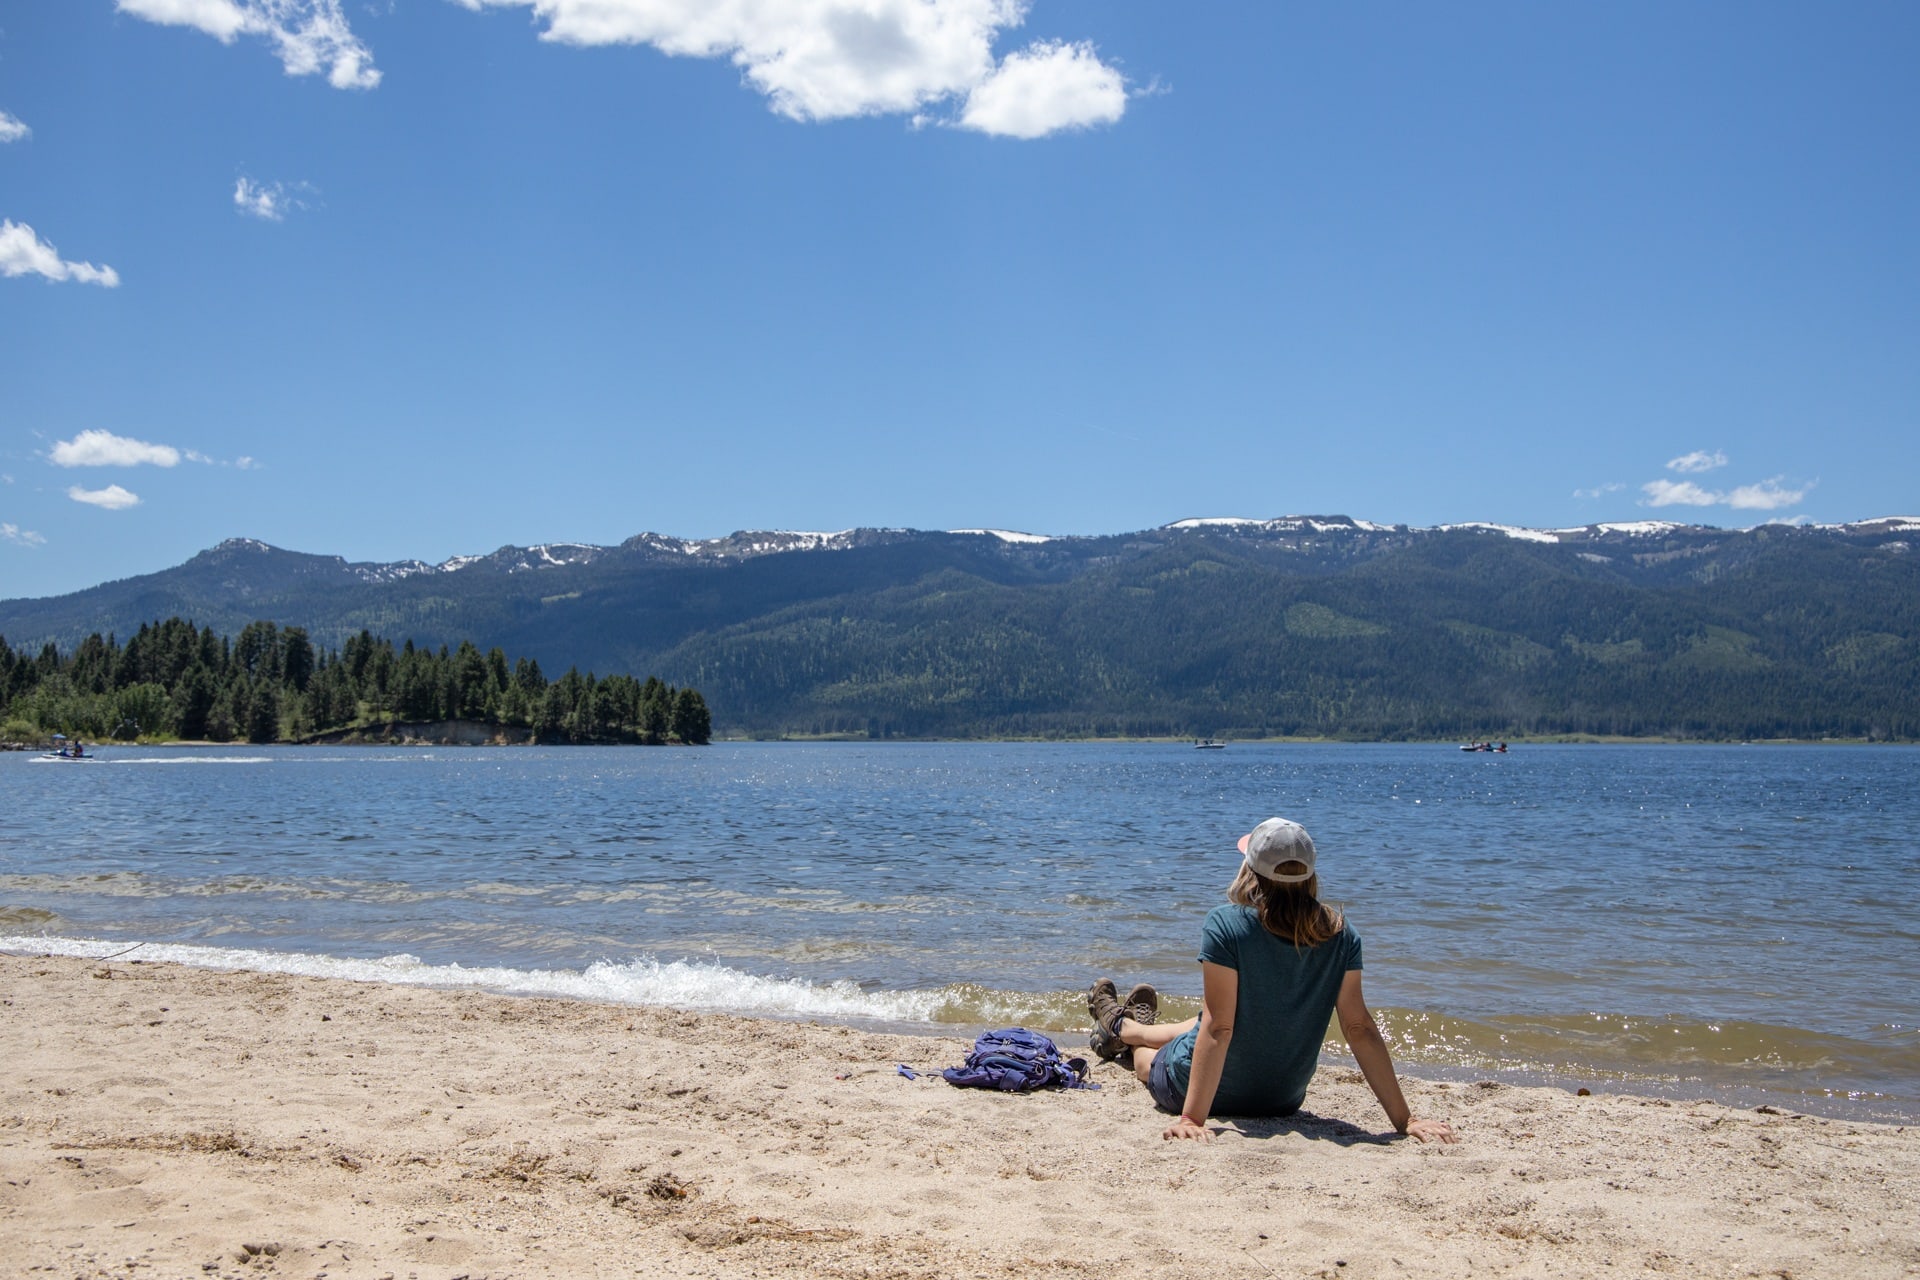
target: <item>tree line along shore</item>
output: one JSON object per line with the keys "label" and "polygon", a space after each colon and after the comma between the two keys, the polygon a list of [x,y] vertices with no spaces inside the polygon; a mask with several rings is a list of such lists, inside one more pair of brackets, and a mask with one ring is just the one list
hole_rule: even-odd
{"label": "tree line along shore", "polygon": [[15,651],[0,636],[0,742],[44,741],[56,733],[91,740],[187,740],[297,743],[405,723],[466,721],[537,743],[706,744],[712,736],[711,714],[699,690],[621,674],[600,678],[573,668],[550,682],[534,658],[509,659],[498,646],[484,653],[469,640],[435,650],[358,632],[336,651],[317,647],[303,628],[256,620],[231,638],[175,617],[141,626],[125,643],[95,633],[64,655],[50,642],[36,654]]}

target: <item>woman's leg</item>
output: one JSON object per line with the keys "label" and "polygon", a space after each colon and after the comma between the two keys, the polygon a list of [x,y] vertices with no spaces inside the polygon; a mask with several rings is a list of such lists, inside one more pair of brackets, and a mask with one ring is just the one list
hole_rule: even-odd
{"label": "woman's leg", "polygon": [[1136,1049],[1156,1050],[1171,1042],[1181,1034],[1197,1025],[1197,1017],[1173,1024],[1142,1024],[1130,1018],[1122,1018],[1117,1029],[1117,1037],[1125,1044]]}
{"label": "woman's leg", "polygon": [[1123,1018],[1118,1029],[1118,1038],[1133,1049],[1132,1067],[1137,1079],[1144,1083],[1148,1081],[1153,1061],[1159,1050],[1169,1044],[1184,1032],[1197,1024],[1197,1018],[1174,1024],[1141,1024],[1129,1018]]}

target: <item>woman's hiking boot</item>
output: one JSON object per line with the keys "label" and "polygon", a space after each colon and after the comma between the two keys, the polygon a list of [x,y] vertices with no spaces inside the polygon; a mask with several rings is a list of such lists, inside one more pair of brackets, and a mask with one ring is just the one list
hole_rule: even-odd
{"label": "woman's hiking boot", "polygon": [[1119,1039],[1118,1030],[1120,1022],[1128,1014],[1118,997],[1116,985],[1111,979],[1103,977],[1092,984],[1087,993],[1087,1006],[1095,1026],[1089,1037],[1089,1047],[1100,1059],[1112,1061],[1129,1048]]}
{"label": "woman's hiking boot", "polygon": [[1123,1016],[1144,1026],[1154,1024],[1157,1018],[1158,999],[1155,987],[1141,982],[1132,988],[1121,1003]]}

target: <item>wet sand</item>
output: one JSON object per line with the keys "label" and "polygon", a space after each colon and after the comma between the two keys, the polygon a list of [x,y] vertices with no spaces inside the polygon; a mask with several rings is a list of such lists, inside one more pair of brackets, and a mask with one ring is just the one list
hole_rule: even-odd
{"label": "wet sand", "polygon": [[1169,1145],[1146,1093],[1113,1065],[1097,1070],[1103,1090],[1007,1097],[900,1076],[896,1063],[932,1071],[964,1056],[962,1040],[874,1034],[850,1028],[149,964],[0,955],[0,1273],[67,1277],[312,1276],[432,1280],[631,1275],[904,1277],[1113,1276],[1130,1267],[1158,1277],[1342,1277],[1516,1275],[1920,1276],[1920,1130],[1636,1097],[1578,1097],[1557,1089],[1404,1081],[1415,1112],[1450,1120],[1464,1140],[1444,1149],[1393,1137],[1357,1072],[1323,1068],[1299,1117],[1217,1126],[1213,1143]]}

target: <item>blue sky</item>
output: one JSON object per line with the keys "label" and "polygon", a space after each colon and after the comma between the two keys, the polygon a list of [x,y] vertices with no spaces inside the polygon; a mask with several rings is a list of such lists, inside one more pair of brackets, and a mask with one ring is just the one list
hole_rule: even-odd
{"label": "blue sky", "polygon": [[1197,517],[1331,513],[1420,525],[1481,520],[1549,527],[1657,517],[1740,527],[1772,519],[1832,522],[1920,511],[1919,8],[1910,3],[1188,5],[1032,0],[0,0],[0,598],[52,594],[171,565],[230,535],[357,559],[443,558],[514,543],[877,525],[1097,534]]}

